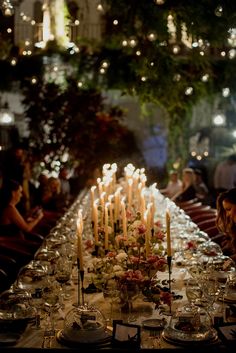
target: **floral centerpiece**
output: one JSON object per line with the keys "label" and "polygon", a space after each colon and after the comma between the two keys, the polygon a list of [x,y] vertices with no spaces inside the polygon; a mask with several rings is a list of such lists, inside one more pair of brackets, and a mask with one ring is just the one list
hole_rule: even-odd
{"label": "floral centerpiece", "polygon": [[92,222],[93,240],[86,243],[92,256],[92,260],[90,264],[90,270],[95,288],[104,289],[107,285],[112,283],[118,288],[121,293],[129,292],[127,296],[130,299],[131,294],[136,288],[157,303],[168,296],[161,294],[167,291],[162,289],[161,285],[157,285],[157,272],[167,270],[166,251],[166,246],[163,245],[166,237],[168,244],[167,229],[156,216],[156,202],[157,190],[155,184],[147,188],[145,184],[146,182],[146,177],[143,170],[136,169],[130,164],[124,168],[124,176],[117,183],[116,176],[117,165],[103,165],[103,178],[97,178],[97,185],[91,187],[90,199],[92,207],[91,218]]}
{"label": "floral centerpiece", "polygon": [[[156,277],[157,271],[166,271],[167,265],[163,243],[165,237],[165,233],[162,229],[162,224],[158,221],[154,222],[150,240],[150,253],[146,257],[145,238],[147,229],[145,223],[141,220],[139,212],[136,217],[129,215],[129,220],[127,230],[127,236],[125,237],[121,230],[115,237],[110,229],[109,236],[110,251],[105,252],[102,246],[98,252],[94,253],[90,267],[90,271],[92,275],[92,281],[96,288],[101,290],[105,288],[107,284],[112,282],[123,293],[128,289],[131,296],[135,286],[147,297],[158,305],[162,303],[170,304],[171,296],[165,288],[161,286]],[[104,229],[100,227],[99,231],[100,243],[103,244]],[[87,247],[93,250],[93,243],[87,242]],[[124,295],[121,295],[121,300],[125,301]]]}

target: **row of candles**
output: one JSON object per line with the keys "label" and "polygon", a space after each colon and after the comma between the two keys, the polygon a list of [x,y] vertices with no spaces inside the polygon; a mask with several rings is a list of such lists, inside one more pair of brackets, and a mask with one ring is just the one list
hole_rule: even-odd
{"label": "row of candles", "polygon": [[[155,200],[156,183],[149,187],[149,201],[147,204],[146,185],[146,178],[144,169],[136,169],[132,164],[128,164],[124,169],[124,177],[118,185],[116,181],[117,164],[104,164],[102,171],[103,177],[97,179],[97,185],[92,186],[90,190],[91,210],[91,216],[93,227],[95,245],[99,243],[99,227],[104,228],[104,247],[105,251],[109,250],[109,233],[110,227],[115,237],[116,230],[119,225],[122,225],[123,237],[127,239],[127,210],[131,210],[134,208],[140,212],[142,220],[146,227],[145,238],[145,245],[146,257],[150,256],[150,238],[154,226],[155,213],[156,209]],[[78,257],[80,261],[80,268],[83,267],[82,248],[83,219],[81,210],[79,210],[77,222],[78,244]],[[167,257],[171,256],[170,216],[168,209],[166,212],[166,228],[167,250]]]}

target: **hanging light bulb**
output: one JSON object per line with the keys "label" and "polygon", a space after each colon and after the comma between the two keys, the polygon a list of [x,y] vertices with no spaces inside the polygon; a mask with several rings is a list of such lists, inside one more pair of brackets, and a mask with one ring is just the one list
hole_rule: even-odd
{"label": "hanging light bulb", "polygon": [[8,17],[13,15],[14,14],[14,10],[13,5],[12,5],[10,0],[3,0],[1,6],[2,11],[3,15]]}
{"label": "hanging light bulb", "polygon": [[221,17],[223,14],[223,7],[220,5],[218,5],[215,10],[215,14],[217,17]]}
{"label": "hanging light bulb", "polygon": [[155,0],[155,2],[157,5],[161,5],[164,4],[165,0]]}

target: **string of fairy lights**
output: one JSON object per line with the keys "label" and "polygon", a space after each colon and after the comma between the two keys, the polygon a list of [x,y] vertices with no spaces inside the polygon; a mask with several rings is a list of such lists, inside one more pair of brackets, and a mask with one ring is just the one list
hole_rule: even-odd
{"label": "string of fairy lights", "polygon": [[[177,39],[177,32],[174,9],[170,11],[166,19],[166,29],[168,33],[168,41],[159,42],[158,45],[168,49],[174,57],[182,56],[192,50],[197,52],[200,57],[207,57],[211,49],[211,44],[205,39],[197,38],[190,34],[186,24],[183,22],[181,25],[181,40]],[[131,35],[126,35],[122,30],[119,16],[112,18],[112,26],[117,32],[121,29],[120,49],[125,53],[129,52],[133,53],[137,60],[142,60],[145,55],[140,39],[135,33]],[[227,45],[223,48],[215,49],[216,54],[220,60],[232,60],[236,59],[236,28],[233,27],[228,29],[228,36]],[[45,71],[49,79],[63,81],[63,74],[67,73],[68,67],[64,66],[61,61],[50,61],[45,66]],[[157,63],[152,59],[146,58],[150,61],[147,66],[146,72],[139,73],[140,84],[144,84],[148,82],[153,72],[152,70],[157,70]],[[37,51],[40,47],[39,43],[32,43],[29,38],[25,38],[19,55],[28,56],[34,55],[34,47],[37,46]],[[0,8],[4,16],[14,16],[14,7],[17,1],[11,0],[0,0]],[[91,2],[93,6],[93,11],[97,12],[98,16],[104,16],[109,9],[107,6],[107,1],[99,0]],[[18,21],[29,27],[36,28],[37,24],[35,19],[24,11],[19,13]],[[97,68],[99,74],[105,78],[109,68],[113,64],[110,58],[103,58]],[[149,29],[145,35],[145,46],[152,45],[158,41],[158,33],[154,30]],[[199,77],[199,81],[207,84],[211,79],[212,72],[207,72],[203,69]],[[224,7],[220,4],[216,3],[214,11],[215,17],[220,19],[224,14]],[[70,55],[79,55],[80,51],[80,43],[73,43],[74,45],[67,49]],[[80,27],[84,20],[78,13],[78,18],[74,18],[70,21],[69,26]],[[184,95],[188,97],[194,95],[194,84],[192,87],[191,83],[184,88]],[[79,77],[77,85],[79,88],[85,87],[90,75]],[[228,98],[232,93],[226,82],[225,86],[221,90],[221,97]],[[178,84],[182,79],[182,73],[177,71],[173,76],[173,84]],[[219,126],[224,123],[224,116],[216,115],[214,124]],[[150,0],[156,4],[158,11],[166,2],[166,0]],[[31,85],[36,85],[40,79],[35,75],[31,77]],[[17,65],[18,59],[16,56],[9,59],[12,66]],[[204,146],[204,156],[208,157],[208,146]],[[9,27],[6,30],[9,35],[12,33],[13,29]],[[195,151],[196,147],[190,150]]]}
{"label": "string of fairy lights", "polygon": [[[182,24],[181,42],[186,47],[190,49],[199,48],[199,56],[205,56],[209,47],[209,43],[206,41],[199,38],[195,40],[189,35],[185,23]],[[163,46],[171,45],[172,50],[174,55],[179,55],[182,49],[179,44],[176,44],[176,29],[174,21],[174,17],[172,13],[170,13],[167,18],[167,28],[170,38],[168,43],[159,43]],[[236,28],[230,28],[229,31],[228,43],[229,47],[228,50],[221,50],[219,54],[224,60],[224,58],[234,59],[236,56]],[[139,47],[138,39],[134,36],[128,38],[124,38],[121,42],[121,47],[129,49],[132,48],[135,52],[136,57],[142,57],[142,51]],[[2,12],[6,16],[12,16],[14,13],[14,8],[11,0],[2,0],[1,5]],[[28,38],[26,38],[24,42],[24,47],[20,53],[24,56],[28,56],[33,54],[32,44]],[[24,12],[20,12],[20,20],[26,24],[33,26],[36,26],[36,21]],[[100,65],[99,72],[102,75],[106,74],[107,69],[110,64],[108,60],[104,60]],[[106,11],[104,1],[98,0],[95,4],[97,11],[102,14]],[[157,37],[157,33],[154,31],[150,31],[147,35],[147,41],[154,42]],[[215,9],[215,15],[220,18],[223,14],[223,8],[221,5],[217,5]],[[209,78],[210,78],[209,73],[203,73],[200,79],[203,82],[208,82]],[[190,86],[185,88],[185,96],[192,95],[193,91],[193,87]],[[230,92],[230,88],[226,87],[222,91],[223,98],[229,96]],[[71,55],[79,53],[79,47],[77,45],[69,51]],[[173,82],[179,82],[181,79],[181,75],[177,73],[173,78]],[[165,0],[153,0],[158,7],[165,3]],[[80,18],[74,20],[73,24],[69,24],[75,26],[80,26]],[[145,83],[148,79],[147,75],[141,75],[140,81]],[[17,62],[17,58],[12,58],[10,63],[14,66]],[[117,27],[119,23],[118,19],[114,18],[113,25]],[[8,34],[12,33],[12,28],[7,28]],[[155,63],[151,60],[150,67],[154,67]],[[33,43],[35,45],[39,43]]]}
{"label": "string of fairy lights", "polygon": [[[189,50],[198,48],[200,56],[208,55],[210,43],[200,38],[196,39],[188,33],[188,30],[185,23],[182,23],[181,36],[181,43],[177,42],[176,37],[177,33],[174,15],[173,11],[168,14],[166,26],[169,36],[169,41],[158,44],[164,47],[170,47],[174,55],[179,56],[184,47]],[[228,33],[228,47],[218,53],[219,57],[232,60],[236,58],[236,28],[229,28]],[[132,50],[138,59],[144,55],[139,44],[139,40],[134,34],[133,36],[121,39],[120,47],[124,50]],[[33,43],[27,38],[25,38],[20,51],[20,55],[29,56],[34,54],[34,45],[39,47],[39,43]],[[2,12],[5,16],[13,16],[14,12],[13,0],[2,0],[0,4]],[[33,27],[37,25],[36,20],[24,12],[20,12],[20,21],[29,26]],[[106,1],[98,0],[92,4],[94,4],[95,8],[99,14],[104,14],[107,10]],[[98,68],[100,75],[106,75],[108,68],[112,64],[109,60],[104,59]],[[154,31],[149,31],[146,35],[146,41],[151,43],[157,41],[157,33]],[[222,5],[216,5],[214,12],[217,17],[222,17],[224,13],[224,9]],[[69,52],[71,55],[78,54],[80,50],[78,42],[73,45],[69,48]],[[140,80],[142,84],[149,80],[149,75],[152,75],[152,70],[150,70],[145,73],[140,75]],[[210,73],[204,71],[199,79],[199,80],[206,83],[210,80]],[[186,96],[191,96],[194,92],[194,88],[190,85],[186,87],[184,92]],[[226,98],[230,96],[230,88],[226,86],[222,88],[222,96]],[[181,74],[177,72],[173,76],[173,82],[177,83],[182,79]],[[76,18],[70,25],[79,27],[82,21],[80,18]],[[153,0],[156,5],[161,7],[165,2],[165,0]],[[113,26],[119,28],[119,19],[114,17],[113,22]],[[17,58],[13,56],[10,60],[11,65],[14,66],[17,64]],[[155,68],[156,64],[152,59],[149,64],[150,69]],[[51,68],[53,72],[57,73],[59,69],[57,65]],[[32,79],[32,84],[36,84],[38,79],[34,76]],[[11,34],[13,30],[11,27],[7,28],[7,33]],[[81,79],[78,82],[78,87],[82,87],[83,83]]]}

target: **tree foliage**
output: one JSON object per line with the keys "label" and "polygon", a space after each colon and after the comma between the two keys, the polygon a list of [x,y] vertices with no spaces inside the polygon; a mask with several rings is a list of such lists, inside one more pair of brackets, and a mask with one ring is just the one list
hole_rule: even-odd
{"label": "tree foliage", "polygon": [[[122,123],[123,113],[118,107],[110,105],[104,101],[102,94],[95,89],[79,89],[77,85],[77,81],[70,79],[67,83],[67,88],[62,90],[60,86],[54,83],[37,82],[37,85],[25,85],[23,91],[25,97],[23,102],[25,106],[27,115],[29,119],[30,137],[30,148],[36,160],[44,161],[44,168],[51,170],[56,170],[55,166],[60,167],[60,163],[71,163],[76,166],[80,176],[86,179],[90,176],[95,168],[99,167],[104,163],[121,160],[126,153],[128,148],[131,153],[137,150],[132,134]],[[70,160],[64,160],[67,153]]]}

